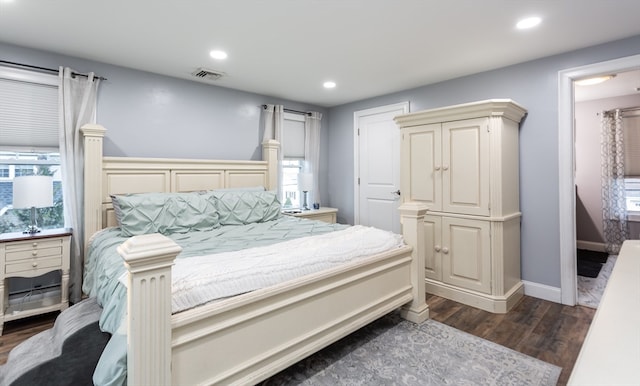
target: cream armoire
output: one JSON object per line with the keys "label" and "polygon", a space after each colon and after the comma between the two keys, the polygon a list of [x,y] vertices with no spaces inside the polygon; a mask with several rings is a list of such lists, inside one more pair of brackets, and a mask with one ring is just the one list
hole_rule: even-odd
{"label": "cream armoire", "polygon": [[526,113],[524,108],[507,98],[482,101],[410,113],[394,118],[402,132],[401,189],[403,202],[420,202],[429,206],[424,222],[425,252],[425,276],[427,292],[496,313],[505,313],[521,298],[524,292],[520,274],[520,226],[521,214],[519,206],[519,122]]}

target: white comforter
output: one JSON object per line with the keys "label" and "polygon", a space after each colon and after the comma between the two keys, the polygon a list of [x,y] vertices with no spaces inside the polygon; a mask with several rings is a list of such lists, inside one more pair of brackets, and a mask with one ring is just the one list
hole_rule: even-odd
{"label": "white comforter", "polygon": [[213,300],[236,295],[266,287],[309,274],[354,261],[405,245],[400,235],[378,229],[357,225],[346,229],[317,236],[304,237],[266,246],[177,260],[172,272],[172,313],[188,309]]}

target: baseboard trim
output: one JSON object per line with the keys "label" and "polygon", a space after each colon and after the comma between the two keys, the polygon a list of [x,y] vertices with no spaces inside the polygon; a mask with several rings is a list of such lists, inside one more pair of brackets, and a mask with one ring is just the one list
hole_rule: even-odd
{"label": "baseboard trim", "polygon": [[576,243],[578,249],[591,250],[589,251],[605,252],[605,243],[587,241],[577,240]]}
{"label": "baseboard trim", "polygon": [[562,303],[561,293],[561,289],[557,287],[554,287],[538,283],[525,281],[523,279],[524,289],[524,293],[525,295],[549,301],[557,303]]}

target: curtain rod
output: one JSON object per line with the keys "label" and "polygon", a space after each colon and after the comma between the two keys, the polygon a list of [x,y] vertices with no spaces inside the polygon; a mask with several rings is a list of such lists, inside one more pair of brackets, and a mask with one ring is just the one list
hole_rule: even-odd
{"label": "curtain rod", "polygon": [[613,113],[616,111],[620,111],[622,113],[627,112],[640,110],[640,106],[636,106],[634,107],[622,108],[618,108],[609,110],[605,110],[604,113],[608,114]]}
{"label": "curtain rod", "polygon": [[[47,72],[55,73],[59,73],[59,70],[44,67],[36,66],[25,64],[13,62],[2,60],[0,60],[0,64],[7,64],[13,66],[27,68],[34,69]],[[89,76],[86,74],[76,72],[72,72],[73,75],[87,77]],[[95,77],[101,80],[106,80],[108,79],[100,76]]]}
{"label": "curtain rod", "polygon": [[[284,112],[288,112],[293,113],[304,115],[309,115],[310,117],[311,113],[309,112],[305,112],[291,109],[285,108],[284,107]],[[263,109],[266,109],[267,105],[265,104],[262,105]]]}

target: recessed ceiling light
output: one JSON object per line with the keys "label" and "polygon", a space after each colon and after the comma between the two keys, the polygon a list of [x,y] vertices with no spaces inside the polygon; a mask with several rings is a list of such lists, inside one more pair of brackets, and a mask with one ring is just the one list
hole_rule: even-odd
{"label": "recessed ceiling light", "polygon": [[214,50],[210,51],[210,56],[214,59],[221,60],[226,59],[228,55],[227,54],[226,52],[219,50]]}
{"label": "recessed ceiling light", "polygon": [[576,85],[583,86],[594,85],[602,83],[615,77],[615,75],[604,75],[606,76],[601,76],[583,79],[576,81],[575,82]]}
{"label": "recessed ceiling light", "polygon": [[323,83],[323,87],[326,88],[334,88],[336,87],[336,83],[332,81],[327,81]]}
{"label": "recessed ceiling light", "polygon": [[515,26],[519,29],[527,29],[532,28],[540,24],[542,20],[540,17],[529,17],[518,21],[517,25]]}

